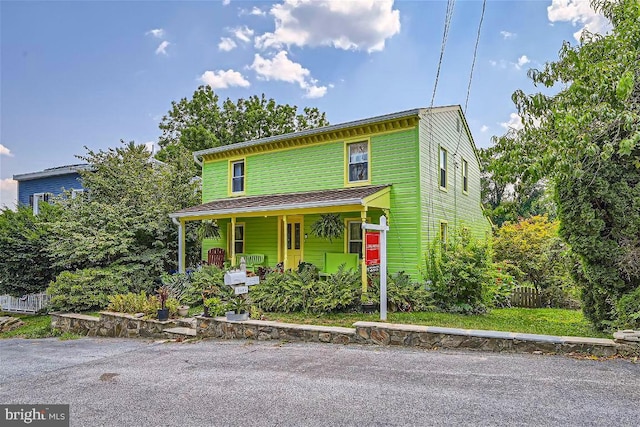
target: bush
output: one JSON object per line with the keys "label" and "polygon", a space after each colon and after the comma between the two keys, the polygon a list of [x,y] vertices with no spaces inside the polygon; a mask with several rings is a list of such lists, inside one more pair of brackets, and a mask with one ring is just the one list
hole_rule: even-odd
{"label": "bush", "polygon": [[617,325],[618,329],[629,329],[640,330],[640,287],[633,291],[622,296],[618,301],[616,305],[617,316],[618,320]]}
{"label": "bush", "polygon": [[471,238],[470,234],[465,229],[454,236],[450,243],[444,246],[438,241],[434,242],[426,260],[425,278],[433,294],[436,306],[443,310],[456,313],[473,314],[484,313],[492,302],[493,296],[490,291],[492,264],[489,249],[487,245]]}
{"label": "bush", "polygon": [[[426,289],[425,284],[412,281],[410,277],[406,273],[401,271],[393,275],[388,275],[387,280],[387,299],[389,311],[400,311],[404,312],[417,311],[427,311],[435,309],[433,297],[432,293]],[[366,297],[364,295],[362,300],[367,299],[377,302],[380,301],[380,277],[377,275],[371,277],[370,284]]]}
{"label": "bush", "polygon": [[143,290],[139,293],[116,294],[108,297],[109,303],[107,310],[124,313],[136,313],[155,314],[156,310],[161,306],[158,300],[154,295],[149,296]]}
{"label": "bush", "polygon": [[89,268],[72,272],[63,270],[47,288],[47,293],[53,296],[49,307],[53,310],[72,312],[79,312],[102,309],[108,305],[110,295],[125,293],[130,289],[122,272],[116,269],[105,269]]}
{"label": "bush", "polygon": [[353,309],[359,304],[359,291],[361,283],[359,274],[346,271],[342,268],[326,279],[318,280],[317,273],[314,268],[306,268],[301,271],[289,271],[282,273],[274,272],[267,275],[266,280],[251,288],[250,296],[256,307],[268,312],[282,312],[287,313],[299,311],[316,314]]}

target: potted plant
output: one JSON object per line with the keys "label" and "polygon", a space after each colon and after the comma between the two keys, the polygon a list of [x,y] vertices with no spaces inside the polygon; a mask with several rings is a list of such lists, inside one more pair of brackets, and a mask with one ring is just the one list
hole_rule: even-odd
{"label": "potted plant", "polygon": [[158,288],[157,293],[161,308],[157,312],[158,320],[163,321],[168,320],[169,316],[169,310],[166,306],[166,303],[169,297],[170,291],[167,286],[162,286]]}
{"label": "potted plant", "polygon": [[231,311],[226,312],[226,316],[227,320],[234,321],[244,321],[248,319],[249,315],[248,311],[249,309],[249,305],[247,301],[243,296],[239,295],[234,298],[230,301],[228,306]]}
{"label": "potted plant", "polygon": [[226,305],[217,297],[209,297],[204,302],[204,312],[203,317],[214,317],[219,316],[225,313]]}
{"label": "potted plant", "polygon": [[185,304],[178,306],[177,312],[180,317],[185,317],[188,315],[188,311],[190,307],[187,305],[183,305]]}
{"label": "potted plant", "polygon": [[339,214],[328,213],[330,214],[321,214],[318,220],[311,225],[311,234],[319,238],[326,239],[332,242],[332,240],[342,237],[345,226]]}

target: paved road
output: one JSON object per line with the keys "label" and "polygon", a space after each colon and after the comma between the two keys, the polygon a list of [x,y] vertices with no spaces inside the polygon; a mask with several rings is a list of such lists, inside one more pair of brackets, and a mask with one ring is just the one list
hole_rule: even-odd
{"label": "paved road", "polygon": [[564,357],[403,349],[356,346],[283,344],[273,342],[207,341],[187,344],[87,338],[73,341],[45,340],[0,340],[0,403],[70,403],[72,426],[207,426],[396,425],[584,425],[638,426],[640,417],[640,365],[621,360],[603,361],[577,360]]}

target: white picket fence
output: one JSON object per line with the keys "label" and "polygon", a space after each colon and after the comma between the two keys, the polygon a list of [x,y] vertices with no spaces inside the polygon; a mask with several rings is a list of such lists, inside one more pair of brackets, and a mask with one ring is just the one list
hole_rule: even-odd
{"label": "white picket fence", "polygon": [[51,301],[51,296],[44,293],[40,293],[38,294],[31,294],[20,297],[15,297],[8,295],[0,295],[0,306],[2,311],[8,312],[31,313],[36,313],[47,305]]}

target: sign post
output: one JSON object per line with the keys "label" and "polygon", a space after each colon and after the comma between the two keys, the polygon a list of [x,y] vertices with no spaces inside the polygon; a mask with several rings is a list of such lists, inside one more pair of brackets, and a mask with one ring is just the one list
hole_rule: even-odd
{"label": "sign post", "polygon": [[[380,225],[364,223],[362,225],[363,230],[376,231],[380,233],[366,233],[365,259],[368,266],[374,264],[376,260],[376,254],[378,256],[380,268],[380,320],[387,320],[387,262],[386,239],[386,234],[389,229],[385,216],[380,216]],[[371,263],[369,257],[371,255]]]}

